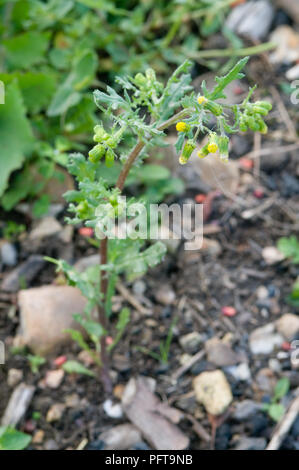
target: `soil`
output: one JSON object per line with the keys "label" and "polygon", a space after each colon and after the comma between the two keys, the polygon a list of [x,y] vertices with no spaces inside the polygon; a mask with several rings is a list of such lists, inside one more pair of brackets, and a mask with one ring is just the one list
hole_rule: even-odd
{"label": "soil", "polygon": [[[269,367],[269,359],[277,358],[278,350],[267,356],[253,356],[249,350],[248,338],[251,331],[275,320],[285,313],[299,313],[285,301],[299,272],[299,267],[286,261],[268,266],[262,255],[262,248],[276,245],[278,237],[298,233],[298,219],[292,215],[299,214],[298,151],[283,153],[278,165],[265,164],[270,160],[261,158],[261,170],[241,169],[241,175],[249,174],[254,176],[240,196],[251,207],[256,207],[273,197],[274,201],[270,207],[248,220],[242,217],[243,207],[238,200],[232,200],[221,194],[213,199],[211,212],[205,225],[218,224],[220,232],[206,236],[219,242],[221,253],[215,256],[203,250],[192,252],[185,251],[182,244],[174,254],[168,254],[162,265],[151,271],[142,279],[145,289],[142,299],[153,314],[145,317],[119,295],[114,299],[115,311],[120,305],[132,308],[132,320],[111,359],[114,384],[126,384],[129,378],[140,374],[154,378],[157,383],[156,393],[164,400],[195,417],[211,436],[211,424],[203,408],[196,402],[192,393],[192,381],[201,371],[217,369],[204,357],[179,378],[177,384],[173,384],[171,377],[181,365],[180,360],[184,352],[178,341],[182,336],[195,331],[204,334],[206,339],[232,334],[232,349],[244,355],[249,364],[252,380],[241,382],[226,373],[235,400],[217,431],[212,447],[216,449],[234,449],[238,437],[264,437],[268,443],[276,423],[262,410],[245,421],[237,422],[233,417],[233,410],[236,403],[246,399],[252,399],[261,403],[270,401],[269,393],[259,389],[256,383],[256,376],[261,369]],[[97,439],[101,432],[128,420],[109,418],[102,409],[104,398],[102,384],[87,376],[67,375],[57,390],[41,387],[41,381],[47,370],[55,368],[51,358],[34,375],[24,354],[13,354],[8,350],[19,324],[15,294],[0,292],[0,339],[5,340],[8,352],[5,365],[0,367],[1,398],[0,403],[0,417],[4,411],[12,391],[7,382],[8,371],[12,368],[23,370],[23,382],[37,386],[34,397],[19,428],[30,433],[42,429],[45,434],[42,444],[31,444],[31,448],[75,449],[85,437],[88,441],[87,448],[101,449],[104,445]],[[22,241],[18,246],[21,262],[35,251],[44,255],[58,257],[66,254],[53,236],[43,246],[26,248]],[[73,260],[96,253],[96,249],[76,231],[66,257]],[[163,364],[141,351],[141,347],[158,353],[161,342],[165,341],[174,317],[177,318],[167,364]],[[63,403],[71,393],[79,396],[78,406],[67,408],[59,421],[52,423],[46,421],[47,411],[53,403]],[[298,372],[291,365],[289,354],[280,359],[280,371],[274,373],[276,381],[283,376],[289,377],[293,392],[299,385]],[[289,145],[283,138],[286,130],[284,121],[278,124],[277,109],[273,109],[270,133],[263,141],[263,147],[273,146],[274,133],[280,132],[281,138],[280,146]],[[206,449],[211,446],[199,438],[186,418],[178,426],[190,437],[190,449]],[[47,264],[27,287],[52,283],[56,277],[53,266]],[[296,421],[282,444],[281,449],[299,449],[298,423]],[[156,295],[161,286],[175,291],[176,299],[173,304],[161,305]],[[174,202],[193,201],[198,191],[187,186],[186,193]],[[262,304],[255,295],[261,285],[269,290],[269,301]],[[60,351],[69,359],[76,358],[80,351],[75,344]],[[252,149],[254,136],[239,138],[239,147]],[[237,313],[232,317],[224,316],[221,310],[223,306],[233,306]],[[245,154],[236,147],[232,152],[232,158],[236,159]],[[4,220],[11,220],[20,214],[5,214]],[[253,194],[257,188],[263,188],[260,199]],[[0,274],[3,279],[10,270],[6,269]],[[30,231],[30,222],[25,218],[26,227]],[[62,222],[64,213],[59,213],[59,218]],[[37,411],[40,419],[33,419]],[[290,114],[296,114],[291,107]],[[134,286],[126,285],[131,290]]]}

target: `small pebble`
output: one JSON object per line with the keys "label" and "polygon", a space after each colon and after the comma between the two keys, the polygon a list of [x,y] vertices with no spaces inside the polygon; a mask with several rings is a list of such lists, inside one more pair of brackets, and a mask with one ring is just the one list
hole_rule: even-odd
{"label": "small pebble", "polygon": [[46,421],[50,423],[52,422],[59,421],[61,418],[63,414],[65,409],[65,405],[60,403],[54,403],[47,412]]}
{"label": "small pebble", "polygon": [[14,387],[19,383],[21,382],[23,378],[23,374],[22,370],[13,368],[10,368],[8,372],[7,382],[10,387]]}
{"label": "small pebble", "polygon": [[117,419],[121,418],[123,416],[123,412],[121,404],[118,403],[114,404],[111,399],[107,399],[103,404],[103,408],[105,412],[108,416],[112,418]]}
{"label": "small pebble", "polygon": [[17,251],[15,247],[12,243],[6,242],[5,242],[1,244],[0,248],[1,260],[4,265],[9,266],[15,266],[17,263]]}
{"label": "small pebble", "polygon": [[45,378],[45,385],[49,387],[50,388],[55,389],[59,387],[63,380],[65,373],[63,369],[56,369],[58,370],[48,371]]}
{"label": "small pebble", "polygon": [[43,442],[45,434],[43,430],[37,430],[34,434],[32,441],[32,443],[37,444],[41,444]]}

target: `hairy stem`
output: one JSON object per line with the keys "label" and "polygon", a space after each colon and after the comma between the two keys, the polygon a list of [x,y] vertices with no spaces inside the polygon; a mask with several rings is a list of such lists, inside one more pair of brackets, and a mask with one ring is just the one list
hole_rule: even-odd
{"label": "hairy stem", "polygon": [[[116,186],[122,192],[127,177],[132,166],[147,142],[139,140],[138,141],[132,150],[119,175]],[[106,335],[102,335],[101,340],[101,377],[106,394],[111,394],[112,390],[112,385],[109,373],[109,364],[106,341]],[[102,306],[99,306],[98,313],[99,321],[105,330],[107,330],[107,323],[108,323],[104,307],[106,303],[108,283],[108,274],[106,270],[101,270],[101,283],[100,288],[102,296]],[[157,127],[158,130],[163,130],[174,124],[179,120],[185,117],[189,114],[190,110],[184,109]],[[101,265],[106,265],[108,261],[108,238],[106,237],[101,240],[100,247],[100,261]]]}

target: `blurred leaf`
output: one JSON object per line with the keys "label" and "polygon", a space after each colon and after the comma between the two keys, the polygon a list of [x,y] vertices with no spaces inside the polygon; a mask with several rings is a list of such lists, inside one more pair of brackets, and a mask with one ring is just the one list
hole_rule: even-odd
{"label": "blurred leaf", "polygon": [[270,404],[268,409],[268,413],[269,415],[273,420],[277,422],[280,421],[283,416],[285,412],[285,407],[281,404]]}
{"label": "blurred leaf", "polygon": [[49,73],[38,73],[28,72],[30,73],[18,74],[17,75],[20,89],[22,93],[24,99],[24,103],[29,112],[34,113],[38,113],[43,109],[49,104],[50,100],[54,93],[56,88],[56,80],[53,74]]}
{"label": "blurred leaf", "polygon": [[28,68],[44,60],[44,56],[48,48],[49,40],[49,33],[44,33],[33,31],[29,31],[14,37],[3,40],[2,44],[4,47],[6,53],[6,57],[9,67],[17,69],[24,68]]}
{"label": "blurred leaf", "polygon": [[299,262],[299,240],[293,235],[294,236],[287,237],[283,237],[278,240],[277,247],[286,258],[290,258],[293,263],[298,264]]}
{"label": "blurred leaf", "polygon": [[0,136],[1,148],[0,171],[0,197],[6,188],[9,176],[12,171],[20,168],[24,160],[25,156],[29,153],[33,146],[33,137],[30,125],[25,115],[25,110],[21,94],[16,81],[6,85],[5,92],[5,104],[0,106]]}
{"label": "blurred leaf", "polygon": [[23,450],[28,446],[31,441],[31,436],[16,430],[10,427],[0,427],[0,450]]}
{"label": "blurred leaf", "polygon": [[92,51],[86,51],[77,59],[76,59],[72,70],[65,80],[60,86],[55,94],[47,112],[48,116],[56,116],[64,113],[71,107],[79,103],[82,97],[80,91],[84,88],[88,86],[94,77],[95,72],[97,65],[97,55]]}
{"label": "blurred leaf", "polygon": [[48,213],[49,208],[50,204],[50,199],[49,195],[45,194],[43,194],[40,198],[36,200],[33,206],[33,216],[37,218],[38,218]]}
{"label": "blurred leaf", "polygon": [[72,373],[84,375],[95,377],[95,373],[92,371],[91,371],[77,361],[73,360],[68,360],[70,361],[65,362],[62,367],[67,373],[74,374]]}
{"label": "blurred leaf", "polygon": [[25,198],[29,195],[32,188],[33,181],[33,177],[29,167],[28,166],[21,172],[17,172],[11,179],[11,183],[1,199],[2,207],[7,211],[11,210],[16,204]]}
{"label": "blurred leaf", "polygon": [[282,377],[276,384],[274,390],[274,400],[279,400],[285,396],[288,392],[289,391],[290,383],[289,379],[286,377]]}

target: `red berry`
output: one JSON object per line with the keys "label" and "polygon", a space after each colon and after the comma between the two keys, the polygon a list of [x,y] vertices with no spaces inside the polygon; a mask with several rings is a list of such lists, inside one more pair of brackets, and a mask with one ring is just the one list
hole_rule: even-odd
{"label": "red berry", "polygon": [[235,308],[230,306],[223,306],[221,310],[223,315],[230,317],[231,317],[235,316],[237,312]]}
{"label": "red berry", "polygon": [[291,348],[291,344],[288,342],[286,341],[282,343],[281,348],[285,351],[289,351]]}
{"label": "red berry", "polygon": [[195,197],[195,199],[196,203],[200,203],[199,204],[204,202],[206,199],[206,195],[204,194],[197,194]]}
{"label": "red berry", "polygon": [[88,237],[92,237],[94,232],[93,233],[93,229],[90,227],[83,227],[79,228],[79,233],[81,236]]}
{"label": "red berry", "polygon": [[235,86],[233,90],[233,91],[235,95],[239,95],[243,93],[244,93],[244,92],[243,88],[239,86]]}
{"label": "red berry", "polygon": [[106,339],[106,343],[107,345],[111,345],[113,342],[113,338],[111,336],[107,336]]}
{"label": "red berry", "polygon": [[256,198],[260,199],[264,197],[264,193],[262,189],[260,188],[256,188],[258,189],[255,189],[253,193]]}
{"label": "red berry", "polygon": [[54,361],[54,365],[57,367],[61,367],[67,360],[67,357],[65,356],[61,356],[57,357]]}
{"label": "red berry", "polygon": [[244,157],[239,160],[239,162],[240,166],[244,169],[249,170],[253,168],[253,160],[252,160],[248,158]]}

